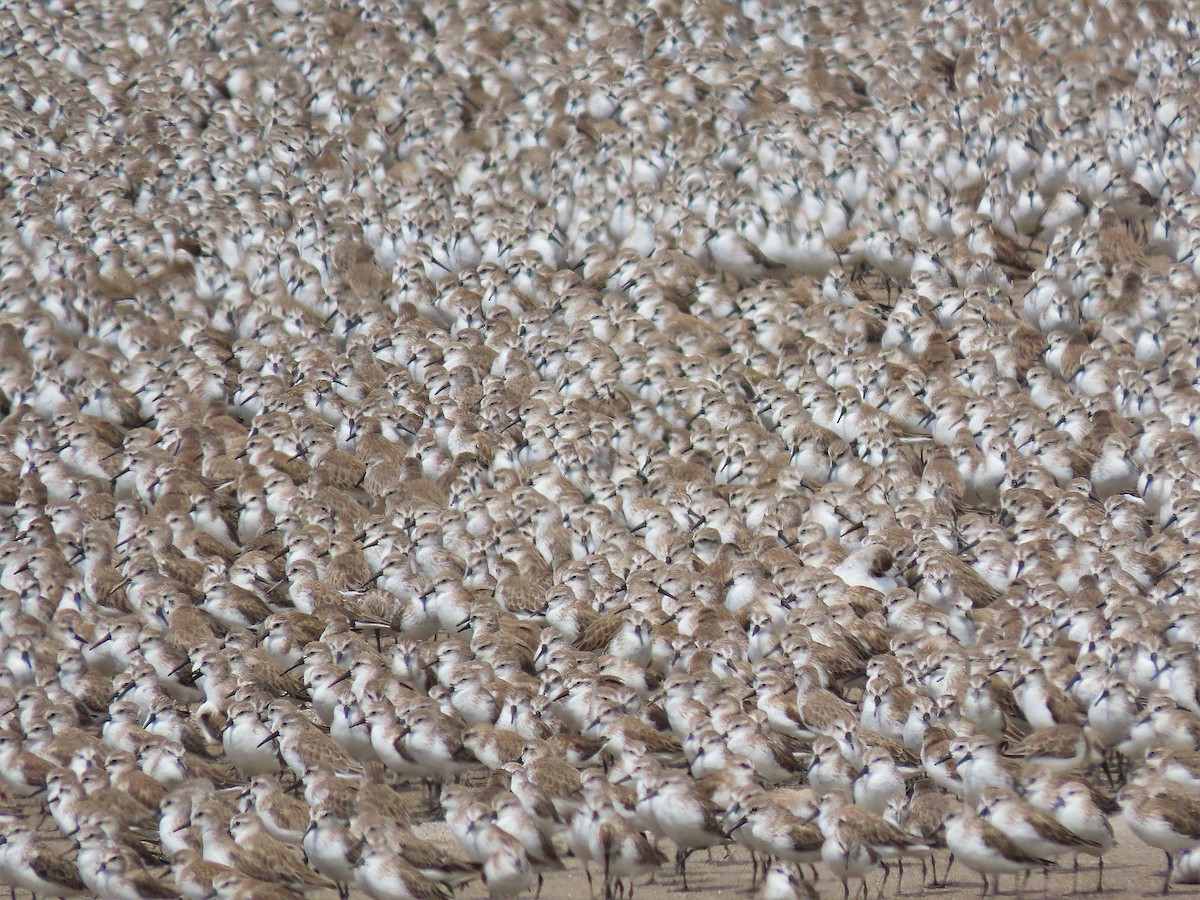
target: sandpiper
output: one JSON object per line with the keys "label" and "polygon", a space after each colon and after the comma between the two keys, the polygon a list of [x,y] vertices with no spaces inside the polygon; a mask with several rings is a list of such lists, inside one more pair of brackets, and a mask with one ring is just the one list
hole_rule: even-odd
{"label": "sandpiper", "polygon": [[1200,840],[1200,803],[1187,795],[1171,790],[1161,782],[1133,780],[1122,789],[1119,796],[1124,817],[1130,828],[1140,840],[1163,851],[1166,857],[1167,864],[1162,891],[1165,895],[1169,892],[1175,854],[1190,849]]}
{"label": "sandpiper", "polygon": [[993,893],[997,893],[999,875],[1007,873],[1024,874],[1034,867],[1045,868],[1053,865],[1052,861],[1033,856],[1022,850],[998,828],[966,811],[956,810],[947,816],[945,822],[947,846],[958,860],[982,876],[985,895],[989,885],[988,876],[993,876],[992,887]]}

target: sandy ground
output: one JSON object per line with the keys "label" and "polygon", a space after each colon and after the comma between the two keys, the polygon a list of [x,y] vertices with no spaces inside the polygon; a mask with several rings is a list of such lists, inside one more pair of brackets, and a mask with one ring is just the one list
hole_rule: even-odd
{"label": "sandy ground", "polygon": [[[660,846],[672,859],[649,883],[645,877],[635,883],[633,896],[639,900],[663,900],[684,897],[695,898],[756,896],[759,892],[750,890],[751,867],[749,853],[744,847],[715,848],[710,857],[700,850],[688,862],[689,893],[684,894],[681,879],[673,873],[673,850],[667,842]],[[1118,843],[1105,858],[1104,897],[1161,897],[1165,860],[1163,854],[1137,840],[1118,815],[1111,820]],[[869,897],[927,896],[947,900],[964,900],[979,897],[982,885],[979,875],[956,862],[951,870],[949,883],[935,888],[921,885],[920,862],[914,859],[905,866],[902,890],[898,890],[895,870],[883,893],[883,871],[878,869],[868,881]],[[565,871],[546,872],[542,900],[600,900],[603,896],[603,874],[593,866],[594,894],[590,889],[580,863],[564,853]],[[444,823],[421,815],[414,794],[414,832],[459,854],[461,849]],[[1072,895],[1071,859],[1063,857],[1060,868],[1049,875],[1045,897],[1060,897]],[[838,900],[844,895],[840,883],[819,866],[814,896],[827,900]],[[1095,894],[1096,874],[1095,861],[1084,856],[1078,878],[1079,895]],[[486,886],[478,879],[465,885],[454,896],[463,900],[478,900],[489,897]],[[1043,877],[1035,872],[1022,895],[1033,900],[1043,896]],[[1171,896],[1200,897],[1200,885],[1171,884]],[[1000,896],[1019,896],[1013,877],[1002,877]],[[939,877],[944,877],[947,854],[943,849],[936,856]],[[312,896],[318,900],[333,900],[337,895],[331,891],[316,891]],[[39,822],[47,838],[54,834],[53,823]],[[164,884],[172,884],[170,872],[156,871]],[[352,890],[352,900],[368,900],[364,891]],[[18,890],[12,897],[24,899],[32,895]],[[566,851],[560,839],[560,850]]]}
{"label": "sandy ground", "polygon": [[[689,893],[683,894],[681,880],[673,874],[670,863],[648,884],[641,878],[634,886],[634,900],[665,900],[671,898],[751,897],[759,893],[750,891],[750,856],[744,848],[734,847],[727,859],[725,849],[715,849],[711,863],[701,850],[688,863]],[[1117,898],[1160,898],[1165,861],[1162,854],[1137,841],[1121,821],[1114,821],[1119,843],[1105,859],[1103,896]],[[897,892],[895,872],[882,897],[927,896],[941,900],[973,900],[981,894],[980,876],[955,863],[948,886],[931,888],[920,885],[920,864],[914,861],[905,868],[903,889]],[[603,896],[602,876],[596,871],[595,893],[591,893],[579,863],[568,858],[566,871],[546,874],[542,895],[543,900],[600,900]],[[1072,895],[1072,876],[1069,858],[1062,869],[1049,875],[1047,895],[1052,898]],[[843,896],[841,884],[824,872],[815,886],[815,895],[825,900],[837,900]],[[1084,859],[1079,876],[1079,895],[1094,895],[1096,872],[1093,860]],[[424,837],[454,843],[444,824],[428,823],[415,829]],[[462,900],[478,900],[489,897],[485,886],[478,880],[466,885],[454,895]],[[1034,873],[1022,895],[1032,900],[1042,897],[1042,876]],[[1171,896],[1200,897],[1200,886],[1172,884]],[[869,878],[869,898],[880,897],[882,871]],[[1018,897],[1012,877],[1003,877],[1000,896]],[[937,853],[938,874],[943,874],[946,852]],[[358,890],[351,892],[351,900],[365,900],[370,896]],[[338,896],[329,890],[312,895],[320,900]],[[33,895],[18,890],[13,896],[22,900]]]}
{"label": "sandy ground", "polygon": [[[637,883],[633,897],[648,900],[686,896],[698,898],[750,896],[750,856],[744,848],[734,847],[727,859],[725,849],[714,850],[712,863],[701,850],[690,859],[688,868],[689,894],[682,895],[682,884],[670,864],[656,875],[652,884]],[[1137,840],[1118,817],[1113,820],[1118,844],[1105,858],[1104,897],[1160,897],[1165,863],[1164,855]],[[897,891],[894,871],[883,896],[927,896],[952,900],[977,897],[981,890],[980,876],[955,862],[947,887],[922,888],[919,862],[913,861],[906,866],[902,891]],[[577,860],[567,860],[567,871],[547,874],[542,896],[546,900],[580,900],[592,896]],[[1071,861],[1064,857],[1062,869],[1049,875],[1047,897],[1068,896],[1072,890]],[[1078,881],[1080,894],[1092,894],[1097,880],[1094,860],[1083,858]],[[817,896],[834,900],[843,896],[841,883],[822,871],[816,887]],[[418,827],[418,832],[428,839],[454,842],[443,824],[428,823]],[[487,889],[477,880],[455,895],[462,898],[487,898]],[[1023,894],[1032,899],[1042,896],[1043,878],[1035,872]],[[1200,886],[1172,884],[1171,895],[1200,896]],[[883,878],[881,869],[869,881],[869,897],[878,897]],[[1000,895],[1018,896],[1012,876],[1003,876]],[[943,850],[937,856],[939,876],[943,873],[946,854]],[[602,877],[597,877],[595,898],[603,895]]]}

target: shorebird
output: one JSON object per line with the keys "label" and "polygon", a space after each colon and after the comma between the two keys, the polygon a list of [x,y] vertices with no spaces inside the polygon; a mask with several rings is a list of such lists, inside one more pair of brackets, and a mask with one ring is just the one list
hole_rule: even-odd
{"label": "shorebird", "polygon": [[982,876],[985,895],[989,887],[988,876],[993,876],[993,893],[997,893],[999,876],[1006,873],[1023,874],[1035,867],[1046,868],[1053,865],[1052,861],[1032,856],[1019,848],[1005,833],[989,823],[962,810],[957,810],[950,813],[945,820],[947,846],[958,860]]}
{"label": "shorebird", "polygon": [[319,808],[313,812],[310,823],[302,835],[301,844],[308,861],[318,873],[330,879],[337,885],[340,896],[344,898],[348,895],[348,885],[354,883],[356,866],[366,842],[365,838],[354,835],[348,825],[327,808]]}
{"label": "shorebird", "polygon": [[301,776],[308,768],[324,768],[340,773],[354,774],[361,771],[360,764],[342,747],[317,728],[302,715],[274,703],[268,711],[268,720],[272,729],[262,740],[260,746],[276,743],[279,757],[296,776]]}
{"label": "shorebird", "polygon": [[1053,860],[1061,854],[1100,850],[1101,844],[1083,837],[1065,827],[1052,816],[1004,789],[989,788],[983,792],[978,813],[979,817],[994,826],[1026,853],[1032,856]]}
{"label": "shorebird", "polygon": [[669,839],[676,847],[676,872],[680,875],[685,891],[689,889],[686,874],[686,860],[697,850],[727,843],[729,839],[720,819],[720,810],[707,798],[699,795],[689,778],[664,773],[635,776],[638,810],[646,816],[655,832]]}
{"label": "shorebird", "polygon": [[[14,108],[1,111],[0,233],[0,779],[19,808],[86,836],[79,870],[107,893],[153,892],[116,832],[156,826],[165,854],[200,846],[233,862],[223,802],[237,793],[271,839],[319,842],[334,880],[382,896],[443,893],[410,873],[453,884],[452,865],[395,823],[428,815],[391,786],[395,777],[430,781],[497,894],[522,889],[553,857],[542,840],[564,831],[616,890],[659,862],[646,832],[690,849],[735,841],[785,852],[814,798],[755,785],[798,781],[850,802],[826,844],[847,885],[892,851],[859,841],[841,819],[875,811],[907,822],[940,794],[905,790],[915,768],[971,804],[1011,789],[1076,836],[1025,850],[1097,855],[1112,845],[1092,764],[1131,782],[1125,814],[1172,855],[1185,833],[1155,806],[1167,788],[1189,797],[1200,730],[1194,643],[1197,429],[1199,209],[1186,143],[1198,111],[1187,100],[1189,22],[1172,12],[1038,16],[1037,45],[1074,47],[1089,65],[1069,67],[1001,27],[991,44],[951,15],[934,49],[911,18],[872,1],[848,50],[839,8],[744,5],[736,19],[585,8],[565,27],[552,3],[491,33],[470,16],[396,17],[407,55],[399,75],[333,12],[275,0],[273,16],[205,23],[197,3],[174,8],[167,41],[87,0],[87,29],[51,28],[35,14],[11,25],[17,51],[0,61]],[[287,896],[281,887],[183,856],[174,890],[244,897]],[[246,54],[198,91],[189,65],[237,37],[287,54]],[[127,48],[156,76],[114,86],[94,73],[123,70]],[[451,781],[488,768],[480,806],[464,803]],[[354,70],[344,78],[310,32],[333,36]],[[1007,796],[988,810],[1043,821]],[[767,890],[799,890],[772,869]],[[627,25],[647,39],[631,57]]]}
{"label": "shorebird", "polygon": [[1039,765],[1054,771],[1067,772],[1085,767],[1088,763],[1092,753],[1091,745],[1086,731],[1077,725],[1065,724],[1036,730],[1022,740],[1008,745],[1005,750],[1006,756],[1023,760],[1026,765]]}
{"label": "shorebird", "polygon": [[181,895],[192,900],[201,900],[214,894],[217,890],[222,878],[237,877],[239,873],[235,870],[221,864],[204,860],[199,850],[185,847],[172,855],[172,874],[176,885]]}
{"label": "shorebird", "polygon": [[1115,845],[1114,832],[1104,812],[1096,802],[1087,785],[1077,782],[1068,782],[1058,787],[1057,796],[1048,810],[1051,815],[1078,837],[1088,842],[1076,850],[1073,871],[1073,878],[1078,874],[1078,858],[1080,853],[1096,856],[1097,860],[1097,892],[1103,889],[1104,854]]}
{"label": "shorebird", "polygon": [[483,863],[483,879],[491,897],[513,897],[532,889],[538,882],[541,873],[535,872],[521,844],[501,829],[495,828],[499,835],[504,835],[507,840],[497,840]]}
{"label": "shorebird", "polygon": [[174,896],[174,891],[152,876],[142,865],[132,851],[111,842],[97,826],[86,825],[75,835],[79,845],[77,873],[87,887],[96,893],[101,895],[142,900]]}
{"label": "shorebird", "polygon": [[1165,744],[1156,744],[1151,746],[1143,760],[1144,767],[1141,771],[1147,774],[1154,774],[1178,786],[1193,796],[1200,794],[1200,754],[1194,751]]}
{"label": "shorebird", "polygon": [[880,748],[870,748],[863,753],[863,767],[856,776],[853,785],[854,800],[856,804],[873,813],[881,815],[892,798],[904,796],[906,792],[905,780],[898,767],[895,760],[887,751]]}
{"label": "shorebird", "polygon": [[[953,803],[952,796],[939,787],[931,780],[922,779],[913,784],[911,796],[892,798],[883,818],[893,822],[906,831],[920,838],[934,850],[945,847],[944,824],[946,816]],[[939,882],[937,877],[935,852],[929,853],[929,864],[932,871],[931,885],[936,886]],[[942,882],[946,880],[952,860],[949,860]],[[926,871],[925,859],[921,856],[923,879]],[[902,887],[902,871],[897,884],[897,891]]]}
{"label": "shorebird", "polygon": [[381,816],[377,813],[359,812],[351,819],[351,831],[362,836],[369,845],[398,849],[403,861],[410,865],[422,875],[433,881],[454,886],[461,885],[479,874],[480,866],[477,862],[466,859],[432,842],[422,839],[405,826],[398,824],[394,818]]}
{"label": "shorebird", "polygon": [[286,794],[274,778],[259,775],[252,779],[247,786],[239,804],[244,812],[254,812],[268,834],[281,841],[292,844],[299,844],[309,824],[310,811],[306,804]]}
{"label": "shorebird", "polygon": [[614,893],[620,895],[625,887],[624,893],[632,898],[634,888],[631,880],[643,875],[652,874],[667,861],[666,855],[654,845],[646,833],[635,829],[622,815],[611,815],[599,826],[598,841],[602,856],[606,884],[611,884]]}
{"label": "shorebird", "polygon": [[511,775],[510,789],[532,817],[545,827],[555,830],[567,822],[579,806],[579,794],[582,784],[578,770],[561,760],[550,758],[542,758],[527,764],[510,763],[501,768]]}
{"label": "shorebird", "polygon": [[930,853],[930,848],[915,836],[907,833],[892,823],[876,815],[849,803],[840,794],[830,793],[821,798],[815,818],[824,837],[820,858],[842,882],[845,897],[849,897],[849,880],[861,880],[865,897],[867,876],[876,866],[883,865],[886,878],[890,874],[887,860],[908,856],[922,856]]}
{"label": "shorebird", "polygon": [[365,847],[355,867],[356,882],[372,896],[382,900],[448,900],[451,895],[448,888],[429,880],[403,861],[393,850],[380,847]]}
{"label": "shorebird", "polygon": [[1119,796],[1124,817],[1130,828],[1140,840],[1163,851],[1167,862],[1162,890],[1163,894],[1169,893],[1176,854],[1192,848],[1200,839],[1200,801],[1177,791],[1171,791],[1160,782],[1134,780],[1123,787]]}
{"label": "shorebird", "polygon": [[[976,804],[985,789],[991,787],[1016,788],[1019,771],[1016,763],[1002,756],[996,747],[982,739],[958,739],[949,744],[947,757],[953,759],[956,772],[961,779],[961,791],[968,804]],[[948,761],[945,756],[940,762]]]}
{"label": "shorebird", "polygon": [[[765,860],[777,859],[798,865],[816,863],[820,858],[824,839],[819,828],[806,824],[803,819],[784,807],[762,796],[749,795],[743,800],[735,800],[727,815],[734,820],[728,831],[732,838],[750,848],[752,852],[762,853]],[[767,874],[756,865],[752,873],[752,889]],[[763,862],[761,866],[765,870],[767,863]]]}
{"label": "shorebird", "polygon": [[56,850],[38,840],[34,833],[13,823],[3,823],[0,827],[0,869],[6,882],[13,888],[19,887],[37,894],[50,894],[58,896],[80,896],[86,893],[86,888],[76,864]]}

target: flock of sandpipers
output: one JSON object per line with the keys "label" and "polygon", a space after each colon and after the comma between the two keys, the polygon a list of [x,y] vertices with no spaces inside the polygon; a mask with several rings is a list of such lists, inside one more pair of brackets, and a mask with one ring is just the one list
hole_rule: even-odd
{"label": "flock of sandpipers", "polygon": [[548,872],[583,870],[593,894],[632,896],[646,882],[698,888],[692,853],[741,847],[747,882],[767,900],[856,891],[881,869],[881,893],[915,889],[910,858],[930,890],[949,882],[1101,890],[1118,814],[1139,841],[1167,854],[1162,891],[1200,872],[1200,394],[1200,43],[1195,9],[1182,3],[852,2],[333,2],[51,0],[0,5],[0,884],[40,896],[270,900],[335,889],[385,899],[536,893]]}

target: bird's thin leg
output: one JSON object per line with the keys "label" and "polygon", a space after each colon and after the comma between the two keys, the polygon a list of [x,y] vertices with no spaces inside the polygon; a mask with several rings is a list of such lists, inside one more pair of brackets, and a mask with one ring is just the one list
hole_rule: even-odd
{"label": "bird's thin leg", "polygon": [[686,875],[686,860],[692,851],[688,850],[679,850],[677,856],[677,867],[682,880],[684,893],[690,890],[687,882]]}

